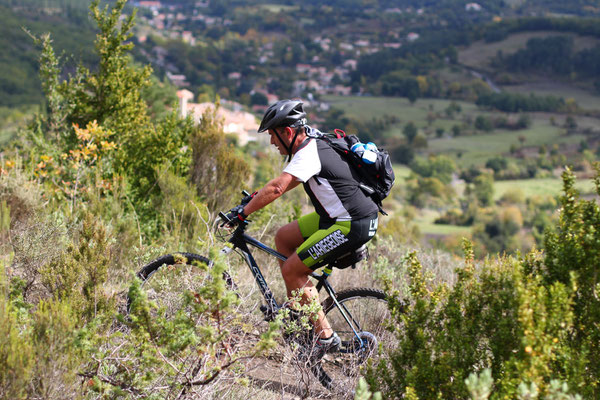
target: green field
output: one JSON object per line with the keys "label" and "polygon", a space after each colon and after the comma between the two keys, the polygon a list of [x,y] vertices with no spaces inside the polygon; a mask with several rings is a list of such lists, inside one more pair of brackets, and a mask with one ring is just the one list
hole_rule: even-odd
{"label": "green field", "polygon": [[433,210],[421,210],[413,222],[417,225],[421,233],[427,235],[438,235],[442,236],[451,235],[463,235],[467,236],[471,233],[472,227],[466,226],[462,226],[439,224],[434,223],[435,219],[441,216],[441,213]]}
{"label": "green field", "polygon": [[549,147],[554,144],[564,145],[577,144],[586,137],[582,134],[566,135],[563,128],[552,126],[546,118],[534,118],[532,125],[529,129],[515,131],[497,130],[492,133],[469,136],[447,137],[439,139],[433,138],[428,141],[427,151],[436,154],[446,154],[454,157],[459,166],[484,165],[489,158],[500,155],[509,155],[511,145],[520,146],[520,137],[526,138],[522,146],[532,147],[538,147],[542,145]]}
{"label": "green field", "polygon": [[567,83],[555,81],[539,81],[537,82],[529,82],[516,85],[505,86],[504,89],[509,92],[521,93],[528,94],[533,92],[539,95],[561,97],[564,99],[574,99],[577,103],[579,107],[585,110],[600,110],[600,97],[584,89]]}
{"label": "green field", "polygon": [[[534,179],[520,180],[498,181],[494,183],[494,200],[498,200],[508,191],[517,189],[521,191],[526,199],[536,196],[559,196],[562,192],[562,180],[554,178],[548,178],[546,179]],[[419,210],[414,222],[418,227],[421,233],[427,235],[437,235],[441,236],[450,235],[469,235],[473,227],[435,224],[434,220],[443,214],[436,210],[427,209]],[[577,180],[575,187],[582,195],[595,193],[595,186],[593,182],[589,180]],[[461,193],[464,187],[455,187],[457,193]],[[403,182],[400,178],[396,183],[402,185]]]}
{"label": "green field", "polygon": [[[561,194],[563,186],[562,180],[553,178],[546,178],[544,179],[532,179],[520,180],[498,181],[494,183],[494,196],[495,200],[500,199],[507,191],[517,189],[522,191],[526,199],[535,196],[541,196],[545,195],[556,196]],[[589,180],[583,180],[579,179],[576,182],[575,188],[582,194],[589,194],[594,193],[595,189],[593,181]]]}
{"label": "green field", "polygon": [[[331,106],[344,111],[349,116],[361,120],[367,120],[373,118],[380,118],[387,115],[391,116],[395,116],[405,123],[411,121],[424,126],[426,123],[426,118],[429,112],[441,112],[450,105],[451,100],[437,99],[419,99],[412,105],[406,98],[390,97],[350,96],[323,96],[323,100],[331,104]],[[457,101],[463,111],[468,113],[476,111],[477,107],[472,103]]]}
{"label": "green field", "polygon": [[482,40],[475,42],[466,48],[459,50],[458,59],[460,64],[480,70],[484,70],[489,69],[489,61],[500,51],[505,55],[511,54],[526,47],[527,41],[533,38],[541,38],[551,36],[568,36],[573,38],[574,42],[574,51],[578,52],[584,49],[591,48],[600,43],[600,39],[590,36],[582,36],[572,33],[567,32],[545,31],[539,31],[535,32],[522,32],[509,35],[506,39],[497,42],[489,43]]}
{"label": "green field", "polygon": [[[458,102],[463,110],[452,119],[446,117],[444,111],[451,101],[438,99],[421,99],[413,104],[403,98],[326,96],[325,100],[334,107],[343,110],[347,116],[363,120],[382,117],[386,115],[394,115],[402,121],[387,132],[386,136],[403,136],[402,129],[407,122],[412,121],[418,126],[422,134],[427,134],[428,142],[427,148],[420,151],[422,156],[429,154],[445,154],[454,159],[460,168],[476,165],[483,166],[489,158],[502,155],[511,158],[510,150],[511,146],[523,149],[526,157],[538,157],[538,148],[544,144],[548,149],[557,144],[560,152],[567,151],[573,152],[582,140],[586,138],[583,134],[567,134],[564,126],[566,115],[543,113],[530,113],[531,123],[530,128],[514,131],[497,129],[491,133],[478,133],[470,127],[469,132],[476,134],[454,137],[449,134],[451,126],[463,123],[466,118],[473,120],[479,115],[496,116],[509,116],[504,113],[496,113],[479,109],[472,103]],[[524,198],[540,195],[558,196],[562,190],[562,181],[558,178],[495,181],[495,200],[499,200],[507,191],[517,188],[522,191]],[[434,224],[434,220],[442,214],[443,210],[419,210],[414,222],[425,235],[439,235],[470,234],[471,228],[467,227]],[[600,125],[600,120],[597,118],[576,116],[577,127],[597,130]],[[401,186],[411,171],[408,167],[394,164],[397,186]],[[594,184],[589,180],[579,180],[576,185],[582,194],[594,193]],[[437,138],[434,132],[440,126],[447,133],[441,138]],[[438,116],[430,125],[427,121],[427,115],[432,112]],[[459,195],[463,192],[464,184],[454,188]]]}
{"label": "green field", "polygon": [[420,99],[412,104],[405,98],[384,97],[336,96],[325,96],[324,100],[328,102],[334,107],[344,111],[347,116],[361,120],[369,120],[373,118],[381,118],[385,116],[395,116],[400,121],[397,125],[390,128],[382,134],[386,137],[403,137],[402,129],[409,122],[413,122],[421,130],[433,133],[439,127],[449,133],[453,125],[461,123],[461,116],[468,115],[474,118],[479,114],[489,115],[489,112],[479,110],[475,104],[462,101],[455,101],[462,109],[461,113],[457,115],[458,119],[438,118],[429,125],[426,117],[431,113],[438,115],[444,115],[444,111],[452,102],[451,100],[439,99]]}
{"label": "green field", "polygon": [[[567,134],[563,126],[566,118],[564,115],[544,113],[529,113],[532,122],[529,128],[521,130],[507,130],[497,129],[490,133],[481,132],[476,134],[454,137],[450,135],[452,125],[464,125],[464,118],[473,120],[480,115],[495,117],[511,115],[505,113],[480,110],[473,103],[457,102],[463,110],[452,119],[445,117],[444,111],[452,101],[448,100],[436,99],[421,99],[412,104],[405,98],[326,96],[324,100],[328,101],[333,107],[343,110],[350,117],[365,120],[382,117],[386,115],[394,115],[401,121],[383,134],[388,137],[403,137],[402,130],[405,124],[412,121],[418,126],[422,133],[428,136],[428,147],[421,151],[423,155],[430,154],[445,154],[453,157],[460,167],[466,167],[472,165],[483,165],[489,158],[500,155],[510,156],[509,151],[512,146],[527,148],[529,153],[536,154],[537,148],[545,144],[549,149],[554,143],[565,149],[578,145],[586,137],[581,134]],[[576,116],[576,121],[580,128],[598,129],[600,122],[598,118]],[[437,138],[434,133],[440,127],[446,132],[442,138]],[[434,113],[438,117],[429,124],[426,119],[429,113]],[[469,128],[472,134],[474,128]]]}
{"label": "green field", "polygon": [[408,167],[401,164],[394,164],[393,166],[395,174],[396,180],[398,182],[403,182],[404,179],[408,177],[411,171]]}
{"label": "green field", "polygon": [[[581,36],[574,33],[550,31],[538,31],[536,32],[522,32],[509,35],[506,39],[497,42],[487,43],[483,40],[477,41],[467,47],[460,50],[458,58],[460,64],[480,71],[485,71],[488,75],[493,76],[495,72],[489,62],[500,52],[507,56],[526,47],[527,41],[533,38],[540,38],[552,36],[568,36],[573,38],[574,52],[579,52],[584,49],[592,48],[600,43],[600,39],[590,36]],[[559,79],[542,77],[534,74],[511,74],[509,75],[519,83],[499,87],[508,92],[525,93],[535,93],[539,95],[550,95],[566,99],[573,98],[581,108],[587,110],[600,110],[600,96],[587,89],[591,87],[589,82],[579,81],[570,81],[571,77],[563,77]]]}
{"label": "green field", "polygon": [[[495,182],[494,187],[495,191],[494,198],[497,202],[507,191],[517,189],[521,190],[525,198],[529,198],[535,196],[557,196],[561,194],[562,190],[562,181],[558,179],[549,178],[545,179],[513,180]],[[472,227],[466,226],[461,226],[437,224],[434,223],[435,219],[442,215],[439,211],[428,209],[419,210],[414,222],[417,226],[422,234],[442,236],[451,235],[463,235],[467,236],[472,232]],[[577,180],[576,187],[580,192],[580,194],[587,194],[594,193],[595,187],[591,180]],[[457,192],[462,192],[461,188],[457,188]],[[403,184],[400,179],[397,184]]]}

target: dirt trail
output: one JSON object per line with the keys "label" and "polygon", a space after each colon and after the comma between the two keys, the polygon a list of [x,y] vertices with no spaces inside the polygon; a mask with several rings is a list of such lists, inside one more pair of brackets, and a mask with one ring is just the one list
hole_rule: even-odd
{"label": "dirt trail", "polygon": [[[268,397],[269,399],[273,398],[289,400],[294,399],[336,399],[346,397],[344,396],[338,396],[323,388],[315,377],[307,371],[302,371],[283,360],[277,360],[273,358],[258,358],[251,361],[246,367],[245,377],[248,378],[252,386],[272,393],[273,397]],[[261,398],[261,400],[266,400],[266,398]]]}

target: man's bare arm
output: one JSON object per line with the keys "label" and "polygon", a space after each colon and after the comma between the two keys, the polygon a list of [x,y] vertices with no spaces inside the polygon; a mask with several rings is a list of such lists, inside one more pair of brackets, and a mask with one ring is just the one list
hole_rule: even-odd
{"label": "man's bare arm", "polygon": [[300,183],[295,177],[288,173],[284,172],[282,174],[270,181],[262,188],[261,188],[248,204],[244,207],[244,212],[247,216],[269,204],[278,198],[286,192],[298,186]]}

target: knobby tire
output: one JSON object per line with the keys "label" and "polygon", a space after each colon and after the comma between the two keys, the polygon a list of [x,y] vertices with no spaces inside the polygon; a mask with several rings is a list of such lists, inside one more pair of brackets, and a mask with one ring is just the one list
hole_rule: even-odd
{"label": "knobby tire", "polygon": [[[182,265],[177,262],[183,258],[187,259],[185,265],[192,265],[195,263],[200,263],[208,265],[209,267],[213,264],[211,260],[199,254],[184,252],[179,253],[175,253],[164,255],[156,259],[145,265],[138,271],[136,275],[142,282],[144,284],[157,272],[162,268],[167,268]],[[223,278],[230,290],[236,290],[237,286],[231,277],[227,272],[223,272]],[[128,296],[127,301],[127,311],[130,310],[131,301]]]}

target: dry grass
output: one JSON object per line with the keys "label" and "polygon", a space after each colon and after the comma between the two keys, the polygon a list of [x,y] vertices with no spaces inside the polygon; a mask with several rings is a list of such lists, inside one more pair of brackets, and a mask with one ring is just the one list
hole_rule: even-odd
{"label": "dry grass", "polygon": [[[209,398],[246,398],[258,396],[268,399],[317,398],[350,398],[357,377],[343,389],[343,393],[331,393],[320,386],[308,367],[296,358],[296,353],[282,342],[269,356],[245,360],[235,369],[223,375],[215,384],[211,385],[211,391],[202,393]],[[383,288],[384,277],[394,282],[394,286],[406,294],[407,283],[403,259],[409,250],[418,250],[420,259],[425,269],[432,278],[431,284],[443,282],[452,284],[454,280],[454,271],[457,261],[448,255],[440,252],[416,249],[407,245],[399,245],[388,239],[381,238],[371,246],[371,258],[354,269],[335,270],[330,279],[337,291],[353,287],[368,287]],[[253,277],[250,271],[241,258],[232,253],[226,260],[238,286],[237,290],[242,300],[237,311],[242,317],[248,329],[244,334],[243,339],[235,342],[254,341],[266,328],[266,323],[262,321],[262,313],[257,309],[263,301]],[[275,259],[256,250],[254,254],[269,285],[280,302],[285,299],[285,291],[280,274],[278,263]],[[196,283],[191,271],[182,269],[169,277],[166,281],[158,275],[152,277],[157,279],[148,289],[159,287],[175,293],[180,292],[191,283],[201,284],[201,280]],[[153,300],[170,301],[166,297],[153,293]],[[333,356],[331,361],[335,365],[337,361]]]}
{"label": "dry grass", "polygon": [[[267,399],[324,398],[351,398],[357,375],[349,379],[341,392],[330,392],[322,387],[306,365],[299,361],[294,350],[280,340],[279,346],[265,356],[245,358],[219,375],[218,379],[208,385],[194,386],[181,398],[230,398],[234,399],[259,398]],[[59,220],[51,224],[50,217],[43,219],[36,218],[36,196],[28,197],[30,192],[19,193],[19,185],[3,182],[1,194],[6,197],[8,193],[15,194],[31,212],[23,213],[27,218],[20,219],[11,229],[11,242],[2,244],[15,250],[13,269],[32,282],[32,289],[37,283],[37,271],[64,250],[64,242],[73,234]],[[268,326],[258,308],[262,303],[262,297],[250,271],[242,259],[235,254],[231,254],[226,260],[230,272],[237,284],[241,301],[232,314],[235,320],[231,321],[231,337],[226,340],[227,346],[241,353],[249,350]],[[331,281],[337,290],[353,287],[368,287],[383,288],[382,279],[386,277],[393,281],[396,287],[404,290],[407,284],[402,259],[412,247],[397,244],[390,240],[379,239],[371,247],[371,259],[360,264],[358,268],[334,271]],[[144,289],[152,301],[161,306],[163,315],[173,315],[182,305],[182,293],[188,291],[192,293],[205,282],[206,274],[189,266],[181,269],[166,269],[155,275]],[[128,251],[133,257],[126,265],[120,265],[118,273],[109,275],[107,286],[124,294],[131,280],[123,280],[123,271],[137,271],[140,266],[168,251],[163,247],[146,245]],[[280,302],[285,299],[285,290],[277,262],[274,258],[255,250],[254,254],[267,282]],[[422,262],[426,269],[436,276],[436,280],[452,282],[450,260],[444,254],[424,251],[422,255]],[[103,343],[105,353],[118,357],[120,347],[127,342],[128,329],[116,321],[113,330],[121,333],[120,339],[111,339]],[[269,243],[278,226],[285,222],[277,220],[266,224],[267,230],[256,230],[256,236]],[[200,252],[207,254],[207,249],[222,246],[215,238],[209,235],[200,246]],[[331,365],[344,365],[344,360],[334,356],[330,359]]]}

